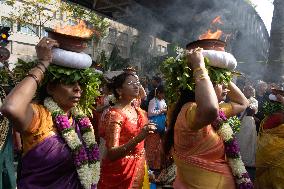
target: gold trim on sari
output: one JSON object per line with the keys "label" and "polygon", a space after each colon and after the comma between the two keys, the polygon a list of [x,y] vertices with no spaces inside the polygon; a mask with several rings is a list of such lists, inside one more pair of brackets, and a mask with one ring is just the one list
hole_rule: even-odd
{"label": "gold trim on sari", "polygon": [[283,149],[284,143],[284,124],[282,124],[277,127],[270,129],[263,129],[261,125],[259,136],[257,140],[256,163],[256,187],[259,189],[266,189],[271,188],[276,189],[280,189],[284,188],[284,147]]}

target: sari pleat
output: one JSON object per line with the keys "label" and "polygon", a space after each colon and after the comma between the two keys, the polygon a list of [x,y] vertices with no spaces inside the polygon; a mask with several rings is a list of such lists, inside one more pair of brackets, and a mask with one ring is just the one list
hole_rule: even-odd
{"label": "sari pleat", "polygon": [[214,130],[211,125],[209,125],[197,131],[192,131],[190,126],[195,118],[196,103],[187,103],[182,108],[177,118],[175,129],[173,155],[177,169],[177,177],[174,186],[177,189],[229,189],[235,189],[235,184],[231,169],[230,168],[226,159],[223,141]]}

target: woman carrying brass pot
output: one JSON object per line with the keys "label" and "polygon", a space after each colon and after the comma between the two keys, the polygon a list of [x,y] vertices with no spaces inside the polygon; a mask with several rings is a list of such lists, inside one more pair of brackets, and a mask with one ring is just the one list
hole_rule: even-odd
{"label": "woman carrying brass pot", "polygon": [[[226,69],[214,68],[212,66],[208,67],[203,56],[203,50],[199,48],[189,50],[182,58],[173,59],[169,59],[166,63],[165,69],[169,67],[175,69],[179,65],[183,66],[182,68],[186,73],[181,74],[172,69],[172,73],[177,73],[177,79],[175,80],[168,79],[171,77],[170,72],[165,73],[166,83],[174,85],[176,80],[183,80],[181,78],[184,74],[188,82],[183,85],[179,83],[179,88],[174,87],[173,91],[179,91],[179,94],[168,94],[173,96],[180,95],[175,104],[168,107],[171,107],[167,116],[168,120],[168,128],[165,147],[167,152],[172,151],[175,163],[177,167],[177,176],[174,184],[174,188],[179,189],[218,189],[237,188],[237,180],[235,183],[233,174],[243,175],[241,184],[248,186],[248,188],[252,188],[252,185],[245,170],[244,166],[240,166],[237,170],[242,170],[242,173],[236,173],[233,166],[230,161],[239,163],[235,166],[242,165],[240,158],[233,159],[240,153],[234,151],[227,153],[227,148],[236,150],[235,146],[233,134],[232,129],[225,122],[227,118],[236,115],[244,110],[248,104],[247,100],[240,90],[231,82],[230,71]],[[216,70],[221,71],[218,73],[221,79],[217,80],[212,73],[216,73]],[[228,95],[230,102],[223,103]],[[211,52],[214,53],[224,53],[222,52]],[[226,147],[226,143],[230,145]]]}
{"label": "woman carrying brass pot", "polygon": [[[73,189],[86,189],[95,188],[99,178],[99,153],[91,123],[87,117],[80,110],[85,108],[84,104],[88,98],[88,85],[95,83],[97,76],[93,73],[87,67],[83,69],[74,69],[49,64],[53,61],[53,56],[52,49],[59,46],[55,40],[48,38],[43,38],[36,47],[38,62],[29,72],[27,76],[14,88],[6,98],[0,110],[12,122],[14,127],[20,132],[23,140],[23,152],[17,184],[19,189],[29,189],[33,188],[42,189],[60,189],[64,188]],[[36,94],[39,98],[37,101],[32,100]],[[67,53],[76,53],[71,51]],[[80,56],[79,52],[76,56]]]}

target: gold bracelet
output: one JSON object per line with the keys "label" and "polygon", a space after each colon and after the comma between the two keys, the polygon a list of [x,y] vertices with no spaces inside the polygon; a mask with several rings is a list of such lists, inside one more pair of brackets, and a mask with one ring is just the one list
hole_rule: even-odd
{"label": "gold bracelet", "polygon": [[203,67],[197,67],[199,68],[195,68],[193,71],[193,75],[195,75],[197,72],[202,71],[206,72],[207,74],[207,69]]}
{"label": "gold bracelet", "polygon": [[29,74],[28,73],[26,77],[30,77],[33,78],[37,85],[38,88],[40,84],[39,78],[35,75],[30,73]]}
{"label": "gold bracelet", "polygon": [[47,66],[40,61],[39,60],[38,65],[42,65],[45,69],[45,72],[47,70]]}
{"label": "gold bracelet", "polygon": [[45,72],[38,64],[35,68],[38,68],[43,75],[44,75],[44,71]]}
{"label": "gold bracelet", "polygon": [[198,79],[209,75],[207,73],[203,73],[197,76],[195,76],[195,79]]}
{"label": "gold bracelet", "polygon": [[197,83],[202,80],[209,79],[209,76],[208,75],[204,75],[204,76],[196,78],[195,83]]}
{"label": "gold bracelet", "polygon": [[195,80],[198,81],[206,78],[207,76],[208,78],[208,74],[207,73],[203,73],[195,77]]}
{"label": "gold bracelet", "polygon": [[[28,75],[31,74],[36,76],[38,79],[38,81],[42,81],[41,80],[44,76],[44,71],[38,67],[37,66],[33,68],[28,72],[27,76]],[[35,74],[33,73],[38,73],[36,72],[40,72],[40,75]]]}

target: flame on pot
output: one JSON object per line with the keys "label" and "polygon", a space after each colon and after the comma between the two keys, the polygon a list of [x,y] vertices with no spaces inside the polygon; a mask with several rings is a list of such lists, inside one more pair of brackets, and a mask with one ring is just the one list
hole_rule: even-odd
{"label": "flame on pot", "polygon": [[67,35],[79,37],[84,38],[89,38],[94,34],[94,30],[89,29],[85,23],[84,21],[80,20],[78,24],[73,26],[68,25],[63,27],[59,26],[61,25],[56,26],[54,30],[55,32]]}
{"label": "flame on pot", "polygon": [[221,20],[221,16],[218,16],[212,20],[211,25],[216,24],[216,23],[223,24],[223,22]]}
{"label": "flame on pot", "polygon": [[[221,37],[223,33],[222,30],[221,30],[216,27],[216,31],[214,32],[213,33],[211,29],[208,29],[206,33],[200,35],[199,38],[200,40],[205,39],[220,39],[220,37]],[[224,23],[221,21],[221,17],[219,16],[218,16],[212,20],[211,25],[211,26],[215,26],[217,23],[222,24]]]}
{"label": "flame on pot", "polygon": [[199,38],[200,40],[205,39],[219,39],[222,35],[223,32],[220,30],[218,28],[216,32],[212,32],[210,29],[205,33],[200,35]]}

